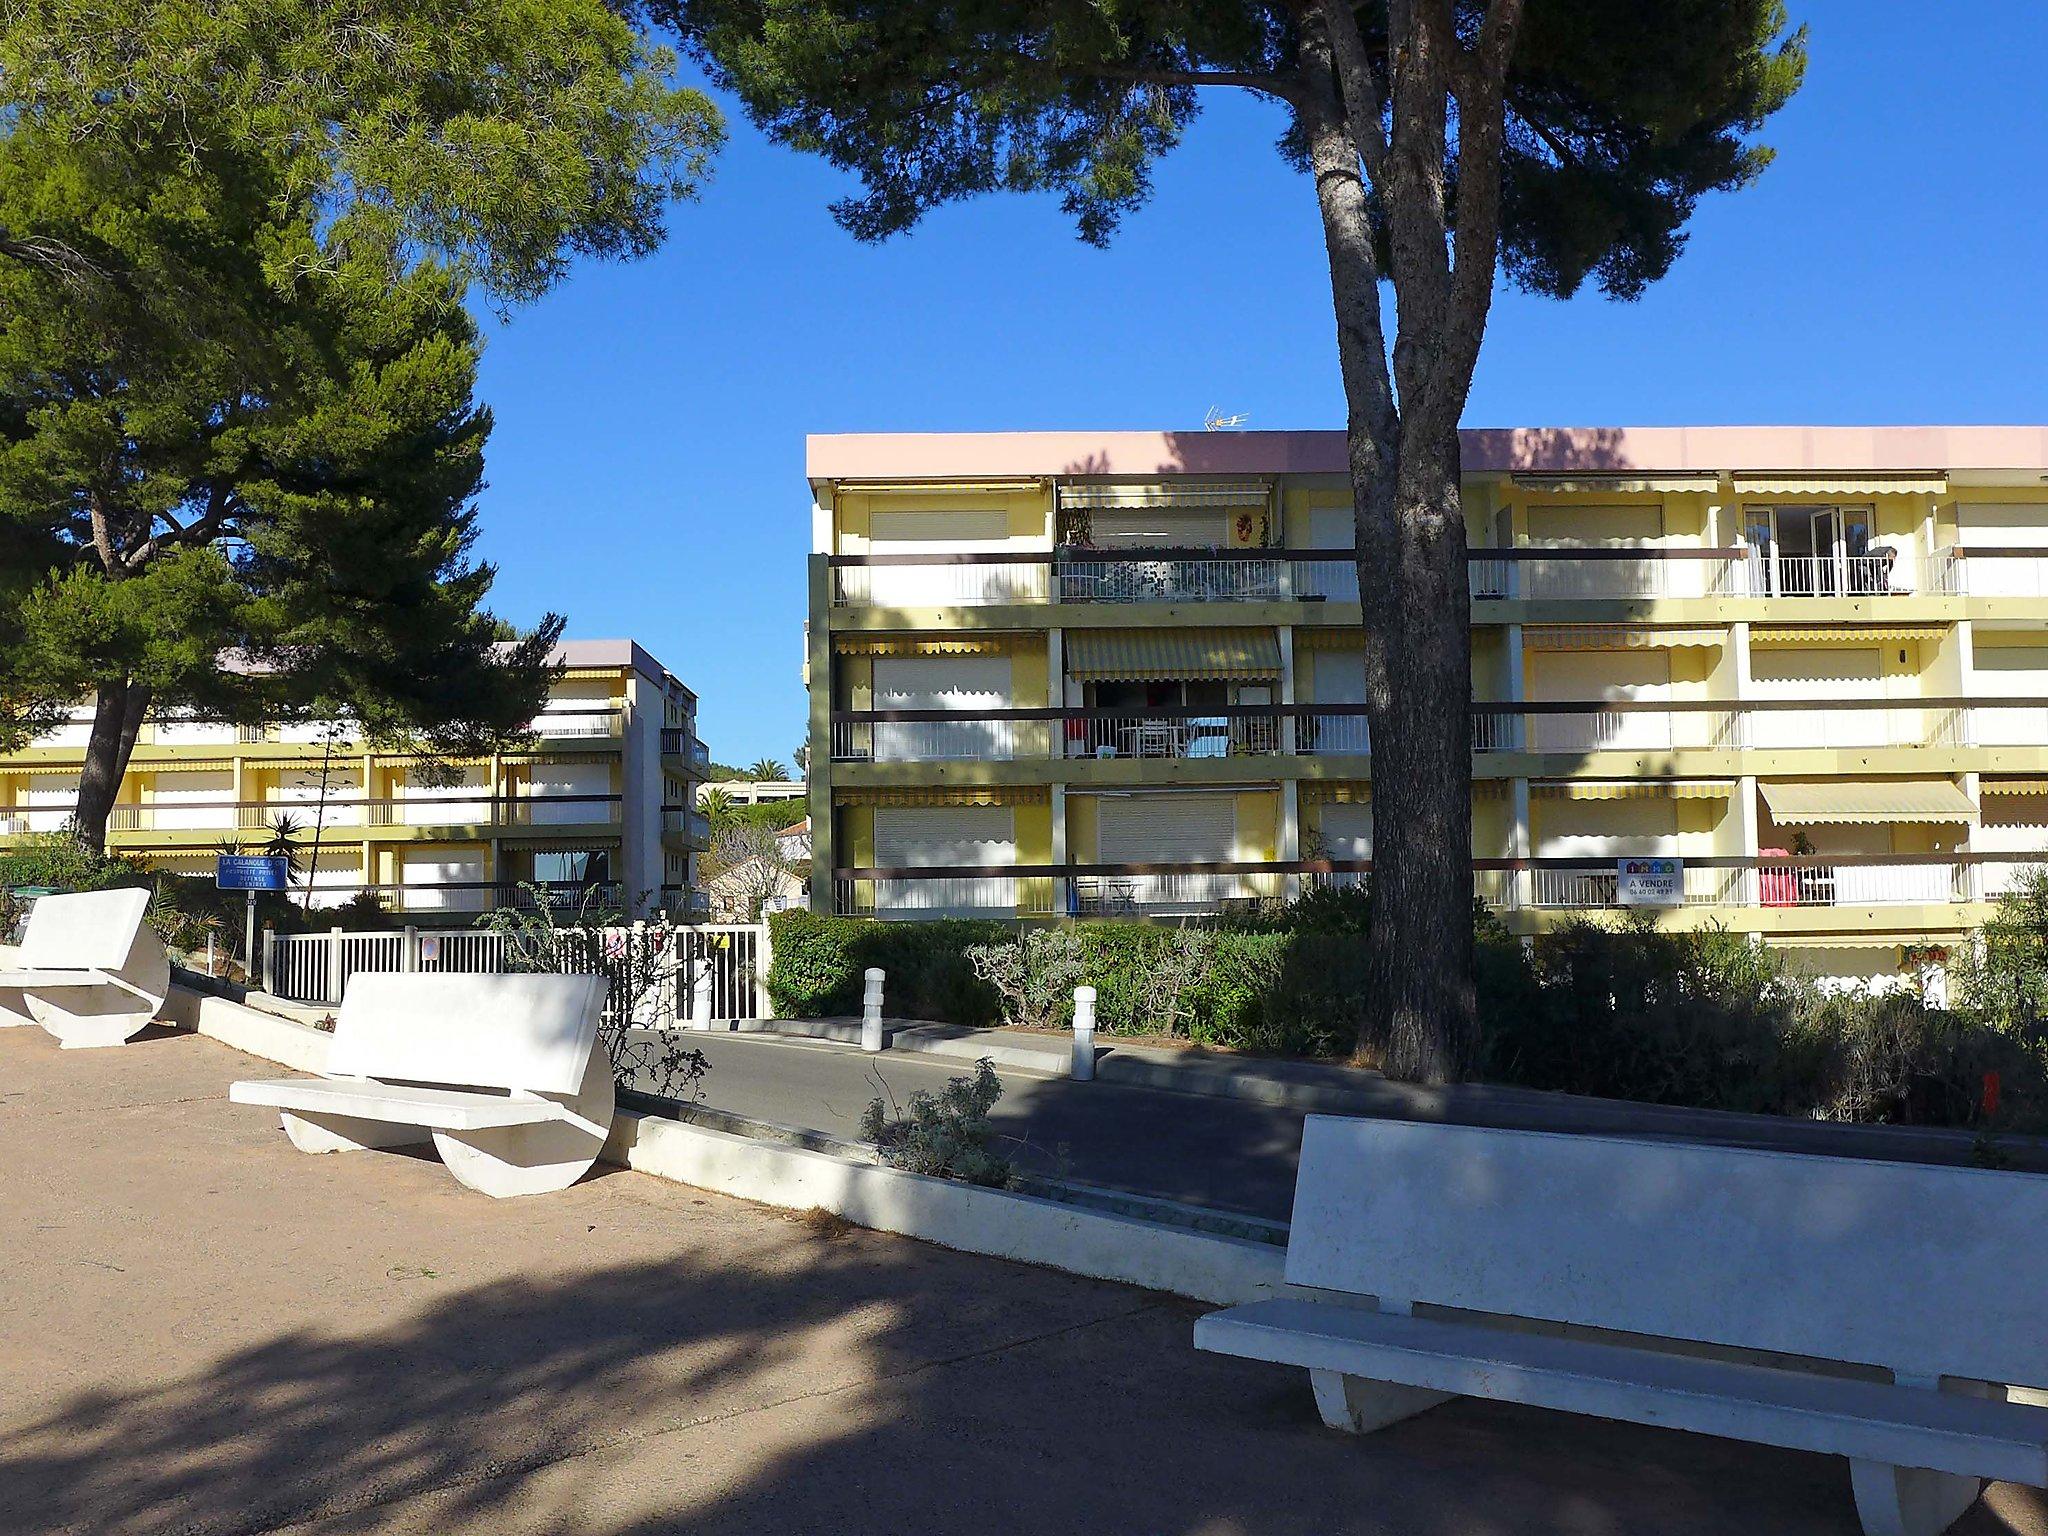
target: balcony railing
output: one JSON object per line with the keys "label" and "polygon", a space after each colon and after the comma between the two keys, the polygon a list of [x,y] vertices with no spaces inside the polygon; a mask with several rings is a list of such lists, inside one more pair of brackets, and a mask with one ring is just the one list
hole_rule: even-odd
{"label": "balcony railing", "polygon": [[[1358,602],[1356,558],[1350,550],[1097,549],[1068,547],[1056,551],[830,555],[832,601],[840,605],[910,608],[1054,603]],[[1735,596],[1761,588],[1749,575],[1751,556],[1746,547],[1657,549],[1553,548],[1475,549],[1468,551],[1469,581],[1474,600]],[[1783,585],[1798,587],[1795,573]]]}
{"label": "balcony railing", "polygon": [[620,795],[549,795],[509,796],[428,794],[414,797],[330,799],[323,805],[315,801],[164,801],[113,806],[109,818],[109,831],[121,833],[185,831],[258,831],[271,829],[287,817],[309,836],[317,824],[323,828],[481,825],[514,826],[609,823],[619,820]]}
{"label": "balcony railing", "polygon": [[1937,552],[1937,559],[1946,563],[1948,589],[1974,597],[2014,597],[2037,598],[2048,596],[2048,547],[1952,546]]}
{"label": "balcony railing", "polygon": [[[1357,886],[1370,879],[1370,860],[1289,861],[837,869],[833,871],[834,909],[843,915],[894,917],[977,915],[996,917],[1198,915],[1272,903],[1311,886]],[[2048,865],[2048,848],[2039,852],[1906,855],[1721,856],[1682,860],[1683,906],[1763,910],[1783,908],[1863,908],[1904,905],[1958,905],[1991,900],[2015,884],[2022,870]],[[1505,910],[1599,911],[1623,906],[1617,858],[1475,859],[1474,892]]]}
{"label": "balcony railing", "polygon": [[624,887],[622,882],[497,882],[445,882],[406,884],[316,884],[312,897],[312,908],[335,907],[367,894],[388,912],[407,915],[470,915],[505,908],[531,911],[543,905],[557,912],[575,911],[587,903],[616,909],[624,904]]}
{"label": "balcony railing", "polygon": [[542,738],[586,738],[615,737],[619,732],[623,711],[615,707],[610,708],[545,710],[534,718],[529,727],[533,734]]}
{"label": "balcony railing", "polygon": [[[2048,548],[1951,546],[1927,556],[1906,553],[1772,554],[1744,546],[1640,548],[1518,546],[1467,551],[1470,590],[1473,601],[1751,597],[1802,598],[1948,595],[2041,597],[2048,594]],[[1358,602],[1356,559],[1350,550],[1070,549],[1051,551],[828,556],[834,604],[906,608],[1058,603]]]}
{"label": "balcony railing", "polygon": [[678,835],[701,845],[709,845],[711,829],[708,817],[694,809],[684,806],[663,806],[662,811],[662,828],[665,833]]}
{"label": "balcony railing", "polygon": [[[2048,745],[2048,697],[1980,700],[1937,697],[1912,700],[1638,700],[1475,702],[1471,707],[1473,753],[1523,752],[1575,755],[1601,751],[1772,750]],[[933,710],[837,711],[831,719],[834,762],[1027,761],[1056,757],[1111,760],[1369,755],[1371,746],[1366,706],[1357,704],[1191,706],[1137,710],[1034,708],[966,712]]]}

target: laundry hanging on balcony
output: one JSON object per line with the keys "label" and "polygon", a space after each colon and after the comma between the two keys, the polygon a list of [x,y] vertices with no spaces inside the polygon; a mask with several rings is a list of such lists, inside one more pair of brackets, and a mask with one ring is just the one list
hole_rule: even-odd
{"label": "laundry hanging on balcony", "polygon": [[1068,631],[1064,642],[1067,677],[1081,681],[1173,679],[1178,680],[1273,680],[1280,676],[1281,664],[1277,635],[1270,629],[1166,628],[1142,631]]}
{"label": "laundry hanging on balcony", "polygon": [[1819,781],[1763,782],[1758,786],[1774,821],[1781,825],[1924,823],[1972,823],[1978,819],[1978,808],[1959,786],[1949,779],[1847,780],[1835,779]]}

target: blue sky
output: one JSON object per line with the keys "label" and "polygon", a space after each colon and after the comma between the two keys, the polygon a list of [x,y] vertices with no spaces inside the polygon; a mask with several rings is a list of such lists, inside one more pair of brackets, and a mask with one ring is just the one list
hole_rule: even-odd
{"label": "blue sky", "polygon": [[[702,201],[676,209],[665,249],[633,266],[586,265],[549,298],[492,327],[480,391],[496,412],[481,551],[501,568],[493,606],[519,624],[564,611],[572,635],[636,637],[702,696],[701,732],[720,761],[789,758],[807,718],[800,674],[808,523],[802,440],[807,432],[1197,427],[1211,405],[1268,429],[1342,425],[1327,279],[1311,192],[1272,153],[1279,118],[1261,105],[1220,92],[1182,149],[1159,168],[1156,196],[1106,253],[1081,245],[1051,199],[995,198],[942,211],[910,236],[877,248],[856,244],[825,211],[844,184],[820,162],[767,146],[739,116]],[[1919,4],[1792,3],[1813,34],[1807,86],[1765,132],[1779,159],[1753,189],[1703,204],[1675,271],[1637,304],[1543,301],[1503,291],[1496,303],[1466,418],[1468,425],[2003,422],[2048,420],[2048,116],[2038,110],[2048,21],[1991,0],[1945,6],[1937,24]]]}

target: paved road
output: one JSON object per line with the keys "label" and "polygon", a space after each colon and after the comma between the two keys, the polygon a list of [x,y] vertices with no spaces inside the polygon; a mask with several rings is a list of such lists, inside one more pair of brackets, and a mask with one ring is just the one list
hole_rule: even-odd
{"label": "paved road", "polygon": [[[1026,1171],[1285,1221],[1289,1215],[1303,1112],[1241,1101],[1005,1072],[1004,1094],[992,1117],[1011,1153]],[[901,1103],[918,1089],[937,1090],[969,1066],[905,1053],[868,1056],[846,1046],[724,1034],[687,1037],[712,1063],[703,1099],[715,1108],[855,1140],[866,1103],[885,1090]]]}

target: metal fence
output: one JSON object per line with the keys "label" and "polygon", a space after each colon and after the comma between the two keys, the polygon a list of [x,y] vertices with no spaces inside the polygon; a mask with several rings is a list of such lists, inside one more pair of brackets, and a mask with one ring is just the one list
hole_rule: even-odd
{"label": "metal fence", "polygon": [[[612,983],[613,1004],[635,992],[633,1023],[654,1027],[767,1017],[766,980],[770,951],[767,926],[706,924],[669,928],[666,952],[647,954],[643,948],[665,930],[641,926],[600,930],[593,936],[571,929],[562,932],[560,964],[604,972]],[[492,975],[509,969],[504,935],[489,930],[427,931],[410,928],[391,932],[349,932],[338,929],[306,935],[266,935],[264,972],[270,993],[285,1000],[331,1006],[340,1004],[351,978],[362,973],[448,972]]]}

